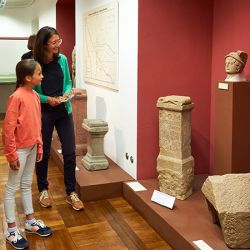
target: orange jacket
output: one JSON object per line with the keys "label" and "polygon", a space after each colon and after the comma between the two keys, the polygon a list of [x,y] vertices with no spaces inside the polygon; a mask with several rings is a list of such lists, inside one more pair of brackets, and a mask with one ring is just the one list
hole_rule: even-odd
{"label": "orange jacket", "polygon": [[19,87],[9,98],[7,107],[6,114],[3,125],[3,136],[4,152],[6,157],[9,162],[17,160],[18,156],[16,152],[17,149],[29,147],[33,145],[37,144],[37,152],[42,153],[41,121],[41,112],[40,99],[38,95],[34,90],[28,89],[24,87]]}

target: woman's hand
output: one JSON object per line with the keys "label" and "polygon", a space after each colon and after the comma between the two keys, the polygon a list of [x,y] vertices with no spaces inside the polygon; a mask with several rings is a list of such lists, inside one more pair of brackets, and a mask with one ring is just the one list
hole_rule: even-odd
{"label": "woman's hand", "polygon": [[19,170],[20,167],[20,163],[18,159],[17,160],[9,162],[9,165],[12,170]]}
{"label": "woman's hand", "polygon": [[43,153],[37,153],[37,155],[36,162],[40,162],[41,161],[43,157]]}
{"label": "woman's hand", "polygon": [[61,104],[61,102],[58,98],[52,97],[48,97],[48,104],[53,107],[57,106]]}
{"label": "woman's hand", "polygon": [[70,96],[70,94],[68,93],[64,93],[63,96],[63,98],[68,99]]}

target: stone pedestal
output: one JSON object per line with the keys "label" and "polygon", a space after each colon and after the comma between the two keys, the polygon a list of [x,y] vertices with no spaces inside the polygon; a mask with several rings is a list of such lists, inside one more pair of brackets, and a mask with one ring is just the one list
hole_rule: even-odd
{"label": "stone pedestal", "polygon": [[229,174],[223,175],[209,176],[204,183],[202,187],[202,191],[208,203],[208,207],[210,212],[212,216],[213,222],[218,224],[221,226],[224,238],[226,244],[229,248],[233,248],[240,249],[238,248],[250,249],[250,199],[249,195],[250,185],[250,172],[245,174]]}
{"label": "stone pedestal", "polygon": [[84,119],[82,126],[87,132],[87,154],[83,157],[82,162],[86,169],[91,170],[96,170],[107,169],[108,167],[108,162],[104,154],[104,137],[105,135],[108,131],[108,125],[105,121],[97,119]]}
{"label": "stone pedestal", "polygon": [[159,140],[160,152],[157,159],[157,168],[160,191],[176,197],[177,199],[184,200],[192,194],[192,184],[194,173],[194,160],[191,154],[191,111],[195,105],[191,101],[190,97],[180,96],[167,96],[165,97],[160,97],[157,102],[157,106],[159,109]]}
{"label": "stone pedestal", "polygon": [[86,90],[80,89],[74,89],[74,95],[75,95],[71,102],[72,104],[73,114],[74,124],[75,136],[76,150],[76,154],[77,156],[81,155],[85,155],[87,151],[87,138],[86,131],[82,129],[82,123],[85,118],[87,118],[87,97]]}
{"label": "stone pedestal", "polygon": [[215,89],[215,103],[214,136],[214,164],[211,173],[215,175],[219,175],[233,173],[250,173],[250,156],[249,152],[250,144],[250,134],[249,130],[250,126],[250,115],[249,117],[250,109],[249,100],[250,86],[250,82],[225,82],[224,81],[216,83]]}

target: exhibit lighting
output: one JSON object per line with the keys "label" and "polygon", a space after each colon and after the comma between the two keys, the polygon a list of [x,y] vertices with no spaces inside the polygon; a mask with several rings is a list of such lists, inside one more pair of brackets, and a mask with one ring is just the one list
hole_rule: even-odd
{"label": "exhibit lighting", "polygon": [[5,5],[7,0],[0,0],[0,10],[2,7],[3,9]]}

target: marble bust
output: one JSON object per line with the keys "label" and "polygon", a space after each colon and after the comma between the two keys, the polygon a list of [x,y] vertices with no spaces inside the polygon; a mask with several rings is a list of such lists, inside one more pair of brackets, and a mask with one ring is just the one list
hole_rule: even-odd
{"label": "marble bust", "polygon": [[247,80],[243,73],[243,70],[246,64],[248,57],[247,53],[239,50],[235,52],[231,52],[225,56],[225,70],[227,74],[225,81],[234,82],[238,82],[247,81]]}

